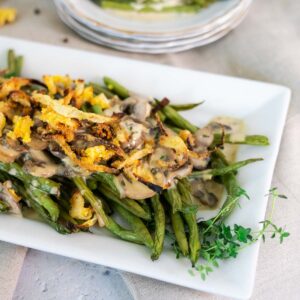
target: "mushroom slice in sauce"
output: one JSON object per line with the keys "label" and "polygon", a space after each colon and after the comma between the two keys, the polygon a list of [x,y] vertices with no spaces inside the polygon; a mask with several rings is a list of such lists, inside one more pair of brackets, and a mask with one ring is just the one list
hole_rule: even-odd
{"label": "mushroom slice in sauce", "polygon": [[223,196],[223,191],[224,189],[222,185],[210,180],[208,181],[204,181],[201,179],[195,179],[191,181],[191,190],[193,197],[195,201],[199,205],[199,209],[197,215],[197,221],[205,221],[210,219],[216,216],[222,207],[226,197]]}
{"label": "mushroom slice in sauce", "polygon": [[134,119],[141,122],[145,122],[148,117],[150,116],[151,110],[152,108],[147,99],[141,97],[135,96],[131,96],[122,102],[122,106],[121,107],[123,111],[124,112],[128,114]]}
{"label": "mushroom slice in sauce", "polygon": [[28,156],[23,166],[24,170],[34,176],[41,177],[51,177],[59,173],[61,167],[53,162],[51,160],[43,151],[36,150],[30,149],[28,155]]}
{"label": "mushroom slice in sauce", "polygon": [[176,159],[176,155],[174,150],[170,148],[161,147],[157,147],[153,153],[150,158],[149,163],[151,169],[163,168],[167,168],[172,169],[177,166]]}
{"label": "mushroom slice in sauce", "polygon": [[[142,145],[144,141],[145,135],[148,131],[148,129],[143,125],[134,121],[128,117],[124,117],[120,123],[120,127],[122,132],[117,133],[118,137],[122,139],[122,148],[128,150],[135,148],[136,148]],[[121,136],[122,133],[122,137]]]}
{"label": "mushroom slice in sauce", "polygon": [[208,127],[204,127],[197,130],[194,135],[195,136],[195,140],[196,146],[194,150],[195,152],[199,152],[206,151],[209,146],[213,143],[214,137],[213,131],[212,128]]}
{"label": "mushroom slice in sauce", "polygon": [[175,178],[179,179],[187,177],[192,171],[193,167],[191,164],[187,164],[181,167],[176,170],[169,172],[166,177],[167,179],[168,185],[172,185],[172,182],[173,184]]}
{"label": "mushroom slice in sauce", "polygon": [[28,143],[26,144],[30,147],[29,148],[36,150],[45,150],[47,148],[48,144],[48,142],[44,141],[40,138],[39,137],[34,135],[33,133],[31,136],[31,141]]}
{"label": "mushroom slice in sauce", "polygon": [[1,162],[10,163],[14,162],[21,154],[22,152],[14,150],[14,149],[8,146],[2,145],[0,143],[0,160]]}
{"label": "mushroom slice in sauce", "polygon": [[120,192],[120,193],[123,197],[127,197],[131,199],[138,200],[149,198],[155,195],[155,191],[152,190],[144,184],[139,181],[132,180],[132,181],[127,180],[124,175],[119,175],[117,178],[119,182],[119,186],[123,188]]}
{"label": "mushroom slice in sauce", "polygon": [[[230,134],[230,138],[232,141],[237,140],[235,141],[244,140],[245,136],[245,125],[243,121],[243,120],[235,118],[229,117],[215,117],[208,126],[215,126],[215,130],[220,130],[220,126],[224,126],[223,127],[225,131],[225,134]],[[236,154],[238,149],[238,145],[232,144],[224,144],[223,149],[224,154],[229,162],[234,162],[236,158]]]}

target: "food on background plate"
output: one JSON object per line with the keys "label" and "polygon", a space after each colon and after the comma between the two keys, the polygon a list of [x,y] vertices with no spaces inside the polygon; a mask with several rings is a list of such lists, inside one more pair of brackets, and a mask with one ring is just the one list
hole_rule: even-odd
{"label": "food on background plate", "polygon": [[[179,111],[191,109],[204,103],[174,105],[166,98],[161,100],[136,94],[109,77],[103,77],[104,85],[59,75],[43,75],[43,80],[21,77],[23,58],[8,50],[8,67],[0,72],[0,178],[1,184],[0,199],[0,212],[26,216],[32,210],[44,221],[60,233],[68,234],[80,231],[92,231],[95,226],[103,227],[121,239],[147,247],[153,260],[158,259],[166,244],[171,242],[178,256],[182,255],[189,258],[193,266],[205,275],[210,270],[197,265],[200,256],[215,265],[217,260],[236,256],[241,244],[250,244],[256,240],[249,229],[239,225],[228,226],[223,222],[234,210],[242,196],[247,196],[246,192],[240,187],[236,176],[239,168],[261,160],[257,158],[234,162],[238,145],[267,146],[269,142],[267,137],[260,135],[245,135],[243,121],[228,117],[217,117],[203,127],[198,127],[182,117]],[[263,230],[273,223],[269,222]],[[273,189],[273,195],[278,196]]]}
{"label": "food on background plate", "polygon": [[211,4],[217,0],[92,0],[96,3],[101,7],[105,9],[119,10],[126,11],[130,11],[144,13],[195,13]]}

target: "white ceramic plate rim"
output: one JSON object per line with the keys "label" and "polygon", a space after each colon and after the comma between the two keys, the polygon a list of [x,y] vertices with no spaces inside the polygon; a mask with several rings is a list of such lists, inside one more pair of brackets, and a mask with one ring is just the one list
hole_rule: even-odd
{"label": "white ceramic plate rim", "polygon": [[66,24],[84,38],[90,41],[99,45],[104,46],[118,50],[128,52],[136,53],[159,54],[172,53],[176,53],[189,50],[193,48],[203,46],[214,42],[220,39],[226,35],[239,24],[243,20],[246,14],[233,23],[226,29],[212,35],[206,37],[195,42],[187,43],[186,45],[176,46],[164,48],[164,47],[156,49],[143,48],[133,47],[128,47],[119,45],[116,43],[105,41],[100,37],[95,38],[95,37],[82,31],[77,28],[72,28],[73,26],[65,21]]}
{"label": "white ceramic plate rim", "polygon": [[[200,96],[207,100],[206,104],[194,112],[185,114],[192,122],[204,124],[212,117],[220,114],[243,118],[247,122],[249,134],[258,133],[268,135],[271,141],[271,147],[242,147],[238,154],[238,159],[256,156],[263,156],[266,160],[252,167],[242,169],[238,177],[239,181],[251,197],[251,201],[241,201],[243,209],[235,210],[229,220],[230,223],[236,223],[255,228],[264,217],[267,201],[264,195],[270,186],[290,99],[290,90],[282,86],[182,69],[108,56],[3,37],[0,37],[0,61],[4,60],[6,48],[12,48],[25,55],[24,76],[36,77],[45,74],[61,74],[68,72],[71,76],[95,80],[103,75],[111,76],[124,83],[128,88],[147,95],[153,95],[160,98],[167,95],[175,102],[189,101],[198,101]],[[99,230],[98,234],[79,233],[67,236],[59,235],[47,225],[36,221],[7,215],[0,215],[0,239],[4,241],[112,267],[195,289],[236,298],[249,298],[253,288],[259,245],[255,244],[241,252],[238,258],[221,264],[203,283],[198,276],[193,277],[188,274],[189,262],[185,259],[176,260],[172,251],[166,248],[159,261],[151,262],[147,249],[114,238],[104,230]],[[144,76],[133,76],[139,74],[141,69]]]}

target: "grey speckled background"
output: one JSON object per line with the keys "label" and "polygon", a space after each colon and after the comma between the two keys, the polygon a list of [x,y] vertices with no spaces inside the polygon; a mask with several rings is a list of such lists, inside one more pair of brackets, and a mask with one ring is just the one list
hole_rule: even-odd
{"label": "grey speckled background", "polygon": [[129,300],[133,299],[122,278],[117,271],[104,267],[80,261],[59,256],[41,252],[34,250],[29,250],[26,257],[16,290],[14,295],[13,300],[26,300],[43,299],[52,300],[56,299],[63,300],[67,299],[82,300],[92,299],[103,300]]}

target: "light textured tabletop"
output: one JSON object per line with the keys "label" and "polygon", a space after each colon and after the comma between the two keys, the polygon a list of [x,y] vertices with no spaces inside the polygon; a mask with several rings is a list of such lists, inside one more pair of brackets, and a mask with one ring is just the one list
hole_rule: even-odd
{"label": "light textured tabletop", "polygon": [[[286,224],[291,236],[281,247],[274,241],[261,246],[253,299],[299,299],[300,291],[300,238],[299,234],[300,222],[299,214],[300,208],[300,187],[299,183],[300,173],[300,144],[299,140],[300,120],[300,2],[293,0],[256,0],[246,20],[228,36],[211,45],[178,54],[152,56],[129,54],[100,47],[84,41],[64,26],[57,16],[51,0],[8,0],[2,2],[18,9],[19,17],[16,23],[0,29],[0,34],[74,48],[78,48],[113,55],[133,58],[194,69],[276,83],[289,86],[294,92],[272,185],[276,187],[290,198],[280,203],[274,217],[274,222],[281,225]],[[10,299],[14,293],[14,299],[125,299],[153,299],[157,300],[170,299],[188,300],[193,299],[223,299],[222,297],[214,296],[129,274],[123,274],[127,288],[118,272],[106,268],[32,250],[28,251],[22,268],[22,263],[27,251],[23,248],[0,243],[0,299]],[[37,15],[33,11],[38,7],[41,13]],[[17,275],[22,271],[16,289]],[[68,43],[63,42],[67,36]]]}

